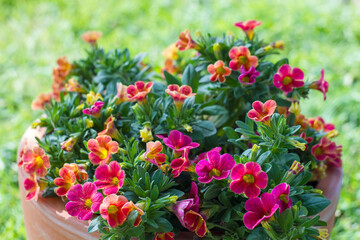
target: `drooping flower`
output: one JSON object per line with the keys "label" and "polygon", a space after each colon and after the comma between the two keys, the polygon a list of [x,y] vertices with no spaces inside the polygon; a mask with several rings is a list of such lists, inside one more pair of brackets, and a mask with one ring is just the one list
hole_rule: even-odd
{"label": "drooping flower", "polygon": [[278,184],[280,185],[275,186],[271,193],[274,197],[276,201],[276,202],[279,206],[280,210],[279,209],[280,214],[285,210],[292,207],[292,201],[289,197],[290,187],[289,185],[285,183]]}
{"label": "drooping flower", "polygon": [[51,103],[52,93],[43,93],[39,95],[38,95],[34,101],[32,102],[31,106],[32,110],[35,110],[44,109],[45,106]]}
{"label": "drooping flower", "polygon": [[244,224],[247,228],[251,230],[253,229],[259,224],[263,221],[265,221],[270,220],[279,207],[279,206],[276,202],[276,200],[273,195],[274,194],[267,193],[263,193],[260,198],[258,197],[250,199],[248,199],[245,203],[245,208],[247,211],[244,216],[243,220]]}
{"label": "drooping flower", "polygon": [[138,215],[133,225],[135,227],[139,226],[142,220],[141,221],[141,216],[145,214],[144,213],[142,209],[141,209],[137,206],[131,201],[124,204],[124,205],[121,210],[123,214],[126,218],[127,219],[129,215],[132,211],[137,211],[138,213]]}
{"label": "drooping flower", "polygon": [[172,43],[174,44],[169,45],[162,53],[163,56],[167,59],[177,60],[178,58],[178,50],[175,43]]}
{"label": "drooping flower", "polygon": [[174,178],[178,177],[183,171],[194,172],[195,172],[195,168],[192,166],[190,161],[188,157],[189,151],[189,150],[187,147],[183,152],[182,157],[174,159],[170,164],[170,166],[173,170],[172,173],[174,176]]}
{"label": "drooping flower", "polygon": [[231,185],[230,183],[230,188],[234,193],[239,194],[244,193],[247,197],[252,198],[257,197],[260,193],[260,189],[266,188],[268,181],[268,177],[266,173],[261,170],[261,166],[255,162],[248,162],[244,165],[240,163],[240,164],[235,165],[231,172],[230,176],[232,180]]}
{"label": "drooping flower", "polygon": [[300,115],[301,111],[301,109],[298,101],[293,101],[291,104],[290,109],[289,107],[289,112],[294,114],[296,116]]}
{"label": "drooping flower", "polygon": [[45,151],[41,148],[37,146],[32,149],[28,149],[24,152],[23,159],[23,167],[25,171],[31,175],[35,174],[39,177],[45,177],[47,174],[47,169],[50,168],[49,156],[45,154]]}
{"label": "drooping flower", "polygon": [[327,138],[326,137],[322,137],[318,144],[314,145],[311,150],[312,154],[317,160],[322,161],[326,160],[326,162],[336,167],[340,167],[342,165],[341,158],[342,146],[340,145],[336,145],[336,143],[332,142]]}
{"label": "drooping flower", "polygon": [[196,172],[199,177],[198,180],[202,183],[207,183],[211,182],[213,178],[219,180],[227,178],[229,174],[231,169],[235,166],[235,162],[233,158],[230,154],[226,154],[220,155],[220,153],[216,151],[210,151],[207,155],[207,160],[202,160],[197,163],[196,168]]}
{"label": "drooping flower", "polygon": [[136,101],[140,102],[144,101],[147,95],[151,90],[153,85],[153,82],[147,82],[146,84],[142,81],[138,81],[134,83],[136,84],[135,85],[131,85],[127,87],[127,96],[130,101]]}
{"label": "drooping flower", "polygon": [[66,90],[69,92],[75,92],[82,93],[86,93],[86,90],[79,84],[75,78],[70,78],[72,79],[69,79],[65,86]]}
{"label": "drooping flower", "polygon": [[305,130],[308,126],[309,124],[308,119],[306,119],[305,115],[301,114],[300,114],[296,116],[295,119],[294,126],[299,125],[301,126],[300,130]]}
{"label": "drooping flower", "polygon": [[319,234],[318,236],[312,235],[311,236],[318,240],[328,240],[330,234],[329,233],[327,228],[319,228],[321,229],[317,229]]}
{"label": "drooping flower", "polygon": [[128,98],[127,95],[127,86],[122,84],[123,83],[117,83],[117,93],[115,97],[116,101],[115,104],[119,104],[130,100]]}
{"label": "drooping flower", "polygon": [[98,133],[98,137],[99,136],[107,135],[114,139],[118,140],[119,142],[121,139],[120,134],[114,123],[115,119],[111,114],[107,119],[104,124],[105,128],[104,130]]}
{"label": "drooping flower", "polygon": [[88,175],[86,171],[85,166],[84,164],[69,163],[65,163],[63,167],[68,169],[74,173],[77,180],[79,182],[83,181],[88,179]]}
{"label": "drooping flower", "polygon": [[203,217],[198,213],[191,210],[187,212],[186,213],[184,218],[185,222],[186,228],[196,233],[196,235],[203,238],[208,231],[208,227],[207,229],[206,223]]}
{"label": "drooping flower", "polygon": [[169,87],[164,91],[168,94],[173,98],[174,102],[175,105],[178,110],[180,110],[184,102],[187,98],[192,97],[196,95],[196,93],[192,93],[192,89],[190,86],[184,85],[183,84],[180,88],[177,84],[172,84],[167,86]]}
{"label": "drooping flower", "polygon": [[92,128],[94,126],[94,122],[90,119],[86,119],[85,121],[86,127],[86,129]]}
{"label": "drooping flower", "polygon": [[321,75],[320,79],[311,83],[309,87],[313,89],[317,90],[323,93],[324,97],[324,102],[326,99],[326,93],[328,92],[329,84],[328,82],[324,80],[324,69],[321,70]]}
{"label": "drooping flower", "polygon": [[270,44],[264,47],[264,51],[268,51],[272,49],[282,49],[280,50],[284,49],[284,42],[283,40],[280,40],[273,42]]}
{"label": "drooping flower", "polygon": [[253,38],[253,36],[254,28],[261,25],[262,23],[262,22],[254,20],[249,20],[245,22],[239,21],[241,22],[236,22],[234,25],[237,27],[241,28],[250,40],[254,39]]}
{"label": "drooping flower", "polygon": [[47,183],[37,179],[36,176],[30,176],[30,177],[25,179],[24,182],[24,187],[27,192],[26,199],[28,201],[32,199],[34,199],[36,202],[40,191],[46,188]]}
{"label": "drooping flower", "polygon": [[[303,132],[298,136],[300,137],[307,141],[307,143],[311,143],[313,140],[313,138],[311,137],[307,137],[305,132]],[[306,145],[305,152],[308,148],[308,145]]]}
{"label": "drooping flower", "polygon": [[88,141],[88,148],[91,152],[89,154],[89,160],[90,160],[92,164],[96,165],[101,164],[106,164],[110,161],[111,157],[111,155],[117,152],[119,148],[119,146],[117,142],[116,141],[112,141],[111,137],[106,135],[102,135]]}
{"label": "drooping flower", "polygon": [[249,70],[251,66],[252,67],[257,67],[258,63],[258,58],[255,56],[251,56],[251,54],[248,48],[244,46],[241,46],[237,47],[233,47],[229,52],[229,56],[232,60],[230,61],[229,66],[233,71],[237,71],[238,70],[243,66],[244,66],[245,70]]}
{"label": "drooping flower", "polygon": [[60,177],[54,179],[54,183],[57,187],[58,186],[55,190],[55,193],[59,196],[65,196],[73,185],[76,183],[76,178],[75,173],[71,170],[67,168],[64,167],[60,169],[59,172]]}
{"label": "drooping flower", "polygon": [[180,51],[184,51],[190,49],[194,49],[198,48],[198,46],[193,40],[191,37],[190,32],[189,30],[184,30],[186,31],[181,32],[179,36],[179,40],[176,42],[176,46]]}
{"label": "drooping flower", "polygon": [[69,201],[64,207],[71,216],[76,216],[80,220],[90,220],[95,212],[99,211],[100,205],[102,203],[103,197],[101,193],[98,193],[95,184],[91,182],[87,182],[83,185],[77,184],[71,188],[67,194]]}
{"label": "drooping flower", "polygon": [[276,102],[273,100],[269,100],[264,103],[264,104],[260,101],[254,101],[252,105],[253,109],[250,110],[247,115],[249,118],[255,121],[259,122],[259,121],[264,123],[267,124],[270,122],[271,117],[275,110],[277,105],[276,106]]}
{"label": "drooping flower", "polygon": [[289,111],[289,107],[281,106],[277,106],[276,109],[279,114],[284,116],[286,119],[290,113]]}
{"label": "drooping flower", "polygon": [[225,66],[224,62],[221,60],[219,60],[214,63],[216,64],[209,64],[207,67],[208,72],[213,75],[210,76],[210,81],[215,82],[216,80],[220,80],[218,81],[224,83],[226,79],[225,77],[230,75],[231,73],[231,69]]}
{"label": "drooping flower", "polygon": [[288,172],[289,172],[289,174],[295,175],[299,174],[304,170],[304,166],[299,162],[295,160],[292,164]]}
{"label": "drooping flower", "polygon": [[260,72],[256,71],[255,67],[250,67],[250,69],[249,70],[245,70],[244,66],[242,65],[240,69],[241,74],[240,75],[238,79],[240,83],[244,84],[245,85],[251,85],[255,83],[255,79],[260,75]]}
{"label": "drooping flower", "polygon": [[74,145],[77,143],[78,137],[71,137],[65,141],[61,143],[61,148],[66,151],[69,152],[73,149]]}
{"label": "drooping flower", "polygon": [[152,240],[174,240],[175,234],[172,232],[168,232],[166,233],[156,233],[154,239]]}
{"label": "drooping flower", "polygon": [[89,105],[95,105],[93,104],[99,100],[101,100],[102,102],[103,99],[100,93],[96,93],[95,95],[95,92],[91,91],[86,95],[86,103]]}
{"label": "drooping flower", "polygon": [[125,177],[125,173],[121,168],[120,164],[115,161],[111,161],[108,165],[104,164],[102,164],[96,168],[95,172],[95,176],[97,180],[94,182],[98,190],[99,189],[103,189],[103,192],[105,195],[116,194],[118,191],[123,185]]}
{"label": "drooping flower", "polygon": [[145,160],[150,162],[157,166],[159,166],[163,164],[166,160],[166,154],[162,153],[161,152],[163,148],[162,144],[158,141],[154,142],[147,142],[146,147],[146,151],[144,154],[144,158]]}
{"label": "drooping flower", "polygon": [[92,108],[87,108],[83,110],[83,112],[84,114],[94,116],[96,118],[100,117],[102,107],[104,106],[104,102],[100,101],[98,101],[94,103],[95,104],[90,107]]}
{"label": "drooping flower", "polygon": [[140,137],[142,140],[142,142],[148,142],[153,140],[153,137],[150,124],[146,123],[148,124],[145,124],[143,129],[140,130]]}
{"label": "drooping flower", "polygon": [[187,136],[180,132],[176,130],[171,130],[168,137],[163,138],[163,141],[166,146],[176,151],[174,152],[177,154],[184,152],[184,150],[189,149],[197,148],[200,144],[195,142],[192,142],[192,139],[188,136]]}
{"label": "drooping flower", "polygon": [[292,92],[293,88],[299,88],[303,86],[304,86],[304,74],[302,70],[298,68],[291,68],[289,64],[284,64],[279,68],[278,72],[274,75],[273,79],[273,83],[276,88],[279,88],[286,93]]}
{"label": "drooping flower", "polygon": [[182,226],[186,227],[185,220],[185,213],[191,210],[195,212],[199,212],[199,203],[198,188],[195,182],[191,182],[191,187],[188,198],[183,200],[178,201],[172,206],[172,210],[182,225]]}
{"label": "drooping flower", "polygon": [[98,39],[102,36],[102,32],[96,31],[87,31],[89,32],[85,32],[81,37],[83,40],[93,46],[95,46],[97,42]]}

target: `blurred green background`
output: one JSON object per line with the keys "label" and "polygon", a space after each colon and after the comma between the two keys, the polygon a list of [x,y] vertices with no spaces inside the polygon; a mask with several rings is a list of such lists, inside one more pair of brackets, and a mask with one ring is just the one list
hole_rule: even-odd
{"label": "blurred green background", "polygon": [[360,239],[360,132],[360,25],[360,1],[321,0],[283,1],[251,1],[229,0],[216,1],[204,0],[131,0],[48,1],[2,0],[0,4],[0,127],[0,239],[26,239],[19,196],[15,161],[17,145],[24,131],[41,113],[32,111],[30,107],[31,102],[39,93],[50,91],[52,80],[51,73],[58,57],[65,56],[72,61],[84,55],[84,49],[88,46],[79,38],[83,32],[89,30],[99,30],[104,33],[99,43],[107,49],[118,47],[128,47],[133,55],[139,52],[149,52],[147,60],[158,65],[162,64],[162,50],[177,39],[178,33],[187,28],[193,32],[198,29],[204,33],[210,32],[215,34],[230,31],[242,36],[242,32],[232,25],[237,21],[255,19],[264,23],[255,31],[268,41],[283,39],[287,47],[280,55],[289,57],[291,65],[302,68],[309,79],[319,79],[321,67],[325,69],[325,79],[331,83],[327,101],[323,103],[322,94],[316,91],[311,92],[311,99],[300,103],[307,117],[319,115],[323,116],[326,122],[334,122],[341,135],[335,140],[343,145],[344,180],[339,207],[337,213],[336,225],[331,239]]}

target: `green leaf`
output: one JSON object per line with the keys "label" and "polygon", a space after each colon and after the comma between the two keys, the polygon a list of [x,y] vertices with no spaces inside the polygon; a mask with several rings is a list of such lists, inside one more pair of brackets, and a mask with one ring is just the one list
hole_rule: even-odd
{"label": "green leaf", "polygon": [[268,235],[265,230],[265,229],[261,227],[257,227],[259,228],[256,228],[252,231],[251,232],[246,239],[249,240],[255,240],[264,239],[268,239]]}
{"label": "green leaf", "polygon": [[93,219],[90,223],[88,227],[87,232],[90,233],[97,231],[98,231],[98,226],[100,223],[101,218],[102,220],[101,216],[97,216],[97,217]]}
{"label": "green leaf", "polygon": [[213,184],[215,185],[211,185],[205,192],[204,195],[204,199],[209,200],[210,200],[217,197],[221,191],[221,187],[217,185]]}
{"label": "green leaf", "polygon": [[271,156],[271,151],[267,151],[265,152],[259,156],[258,160],[257,158],[257,162],[260,166],[261,165]]}
{"label": "green leaf", "polygon": [[155,185],[152,189],[150,196],[151,200],[155,201],[158,197],[159,195],[159,189],[157,185]]}
{"label": "green leaf", "polygon": [[294,221],[292,211],[291,209],[287,209],[281,213],[278,219],[277,219],[279,223],[281,228],[282,228],[284,232],[289,232],[294,223]]}
{"label": "green leaf", "polygon": [[225,132],[227,137],[229,138],[227,139],[238,139],[239,137],[239,136],[232,127],[225,127],[223,128]]}
{"label": "green leaf", "polygon": [[164,71],[164,73],[165,79],[168,84],[169,85],[173,84],[177,84],[177,85],[181,86],[181,83],[177,78],[166,71]]}
{"label": "green leaf", "polygon": [[201,132],[205,138],[206,137],[216,134],[216,129],[213,123],[209,121],[199,121],[193,125],[193,130],[197,130]]}
{"label": "green leaf", "polygon": [[188,64],[185,69],[182,77],[181,81],[183,85],[187,85],[191,87],[194,93],[196,93],[199,85],[199,79],[197,79],[195,70],[192,64]]}
{"label": "green leaf", "polygon": [[319,213],[323,210],[329,205],[331,204],[331,201],[327,199],[320,195],[316,194],[303,194],[301,195],[295,196],[302,201],[302,205],[308,210],[308,215],[311,216],[315,215]]}
{"label": "green leaf", "polygon": [[131,211],[129,215],[128,214],[128,218],[127,220],[128,224],[132,226],[135,222],[137,217],[138,217],[139,212],[135,210],[136,211]]}
{"label": "green leaf", "polygon": [[173,230],[173,226],[172,225],[167,219],[161,217],[156,220],[156,221],[159,226],[157,233],[158,232],[171,232]]}
{"label": "green leaf", "polygon": [[228,114],[228,110],[223,107],[218,105],[210,105],[212,106],[207,106],[201,109],[200,110],[197,114],[202,115],[217,115]]}

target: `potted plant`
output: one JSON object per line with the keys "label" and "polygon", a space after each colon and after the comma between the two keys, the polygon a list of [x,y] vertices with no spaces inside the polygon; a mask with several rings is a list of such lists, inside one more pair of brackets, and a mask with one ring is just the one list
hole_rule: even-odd
{"label": "potted plant", "polygon": [[[27,201],[22,201],[28,238],[60,238],[145,239],[189,239],[194,236],[209,239],[326,239],[329,235],[326,224],[331,228],[341,185],[341,147],[331,140],[337,135],[336,127],[325,122],[321,117],[307,118],[300,111],[300,99],[307,97],[310,88],[323,92],[325,100],[328,87],[322,70],[320,80],[304,81],[304,71],[290,65],[286,57],[273,63],[267,60],[269,55],[275,54],[285,46],[281,40],[268,44],[254,35],[254,29],[262,22],[248,21],[234,24],[245,32],[245,38],[241,39],[229,34],[218,37],[198,34],[194,40],[188,30],[181,33],[178,41],[164,51],[165,63],[159,75],[144,59],[145,55],[141,54],[131,58],[127,49],[117,49],[107,52],[98,45],[99,32],[88,32],[82,36],[91,46],[86,58],[70,63],[65,57],[59,58],[53,73],[53,92],[39,96],[33,103],[33,109],[44,109],[44,115],[35,121],[24,137],[18,152],[21,191]],[[326,199],[316,185],[332,200]],[[323,179],[335,185],[327,187]]]}

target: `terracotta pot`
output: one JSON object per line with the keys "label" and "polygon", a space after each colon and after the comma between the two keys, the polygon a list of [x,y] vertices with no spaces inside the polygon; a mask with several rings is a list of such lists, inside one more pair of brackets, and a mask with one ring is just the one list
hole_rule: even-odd
{"label": "terracotta pot", "polygon": [[[18,175],[22,206],[27,237],[28,240],[56,240],[73,239],[82,240],[80,239],[92,240],[99,239],[99,233],[87,234],[87,228],[90,221],[81,221],[76,218],[69,215],[64,208],[64,202],[58,197],[45,198],[39,197],[37,201],[32,200],[28,201],[25,200],[26,192],[23,186],[23,182],[28,176],[21,167],[19,168]],[[317,188],[322,189],[324,196],[333,202],[320,214],[322,219],[328,223],[329,234],[334,226],[335,213],[339,198],[343,176],[342,168],[328,168],[328,177],[319,182]],[[19,162],[19,151],[25,146],[25,142],[30,147],[37,145],[35,137],[41,138],[45,134],[45,129],[33,129],[29,128],[25,133],[19,145],[17,159]],[[189,232],[182,232],[175,239],[182,240],[194,239],[194,234]]]}

